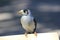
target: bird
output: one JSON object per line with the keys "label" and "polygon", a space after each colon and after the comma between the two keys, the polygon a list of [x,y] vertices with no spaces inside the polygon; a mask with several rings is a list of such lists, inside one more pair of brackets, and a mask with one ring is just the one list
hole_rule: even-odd
{"label": "bird", "polygon": [[18,14],[21,16],[20,21],[23,28],[26,32],[25,31],[25,35],[27,38],[27,34],[35,33],[34,34],[36,37],[37,35],[36,29],[37,23],[35,19],[32,15],[30,10],[28,9],[22,9],[18,11]]}

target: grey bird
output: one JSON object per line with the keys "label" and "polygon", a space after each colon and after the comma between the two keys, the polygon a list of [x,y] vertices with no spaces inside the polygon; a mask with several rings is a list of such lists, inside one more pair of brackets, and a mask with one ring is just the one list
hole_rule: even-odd
{"label": "grey bird", "polygon": [[28,9],[24,9],[19,11],[18,10],[18,14],[22,16],[21,17],[20,21],[24,30],[26,31],[25,34],[26,38],[27,37],[27,33],[34,33],[36,37],[37,35],[36,30],[36,26],[37,24],[35,19],[32,15],[30,10]]}

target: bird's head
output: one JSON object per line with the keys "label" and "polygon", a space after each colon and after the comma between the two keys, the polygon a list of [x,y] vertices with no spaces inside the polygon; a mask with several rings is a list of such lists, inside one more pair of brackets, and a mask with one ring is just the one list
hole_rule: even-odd
{"label": "bird's head", "polygon": [[30,13],[31,13],[29,9],[26,9],[18,11],[19,16],[20,15],[24,15],[25,16],[30,15]]}

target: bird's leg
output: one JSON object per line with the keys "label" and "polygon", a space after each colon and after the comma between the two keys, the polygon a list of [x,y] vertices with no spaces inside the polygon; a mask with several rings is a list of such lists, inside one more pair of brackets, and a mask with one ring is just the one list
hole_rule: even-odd
{"label": "bird's leg", "polygon": [[34,34],[37,38],[37,32],[35,30]]}
{"label": "bird's leg", "polygon": [[27,37],[27,32],[25,32],[25,37]]}

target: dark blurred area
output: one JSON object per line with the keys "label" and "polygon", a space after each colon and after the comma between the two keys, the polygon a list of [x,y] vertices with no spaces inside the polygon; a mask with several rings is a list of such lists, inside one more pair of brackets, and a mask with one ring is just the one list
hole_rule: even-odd
{"label": "dark blurred area", "polygon": [[16,13],[21,9],[30,9],[33,16],[36,18],[37,22],[37,30],[35,30],[39,33],[52,32],[58,32],[60,36],[60,0],[0,0],[0,36],[11,35],[24,34],[25,31],[24,30],[21,26],[20,23],[20,16]]}
{"label": "dark blurred area", "polygon": [[9,5],[11,1],[9,0],[0,0],[0,7],[4,6]]}

